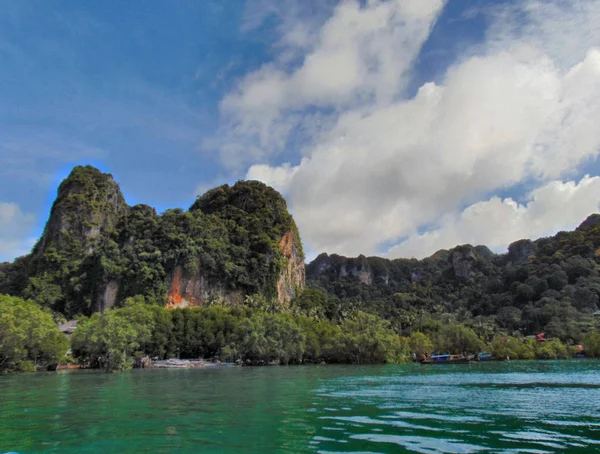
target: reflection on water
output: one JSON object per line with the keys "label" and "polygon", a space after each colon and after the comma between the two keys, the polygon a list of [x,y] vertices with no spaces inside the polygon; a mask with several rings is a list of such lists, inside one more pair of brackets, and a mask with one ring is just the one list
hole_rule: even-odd
{"label": "reflection on water", "polygon": [[239,452],[274,453],[291,452],[346,453],[438,452],[455,453],[482,452],[531,453],[600,451],[600,363],[595,361],[568,361],[564,362],[519,362],[425,367],[417,365],[359,367],[343,366],[323,366],[244,368],[213,370],[143,370],[125,374],[109,374],[81,372],[0,377],[0,452]]}

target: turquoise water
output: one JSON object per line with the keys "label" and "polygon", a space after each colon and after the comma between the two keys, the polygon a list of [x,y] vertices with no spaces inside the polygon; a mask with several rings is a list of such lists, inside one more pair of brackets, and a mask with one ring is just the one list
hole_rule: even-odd
{"label": "turquoise water", "polygon": [[438,366],[401,365],[395,366],[314,366],[238,368],[211,370],[137,370],[130,373],[114,374],[81,371],[5,376],[0,378],[0,452],[110,453],[114,452],[317,453],[478,452],[600,452],[600,361],[574,360],[558,362],[520,362]]}

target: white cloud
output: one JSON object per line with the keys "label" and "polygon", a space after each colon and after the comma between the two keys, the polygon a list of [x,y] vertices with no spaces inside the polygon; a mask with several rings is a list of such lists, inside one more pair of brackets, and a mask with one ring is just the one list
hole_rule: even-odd
{"label": "white cloud", "polygon": [[488,30],[486,44],[491,50],[508,49],[517,42],[526,41],[548,55],[561,66],[567,67],[575,64],[583,59],[588,49],[597,46],[600,41],[600,8],[596,0],[525,0],[493,10],[497,15]]}
{"label": "white cloud", "polygon": [[[519,27],[513,8],[496,15],[486,42],[453,64],[440,84],[424,83],[412,100],[401,96],[411,67],[440,10],[442,2],[418,3],[371,1],[365,9],[352,2],[342,3],[321,29],[315,44],[307,53],[302,66],[289,73],[273,64],[247,76],[222,104],[228,134],[225,156],[244,142],[252,150],[243,158],[263,161],[287,143],[289,133],[314,121],[311,112],[320,107],[331,110],[321,129],[310,130],[301,164],[252,166],[247,174],[284,189],[304,238],[314,250],[351,255],[376,252],[378,245],[409,236],[412,242],[393,250],[410,252],[418,227],[433,223],[453,225],[458,207],[473,203],[501,189],[529,182],[545,189],[549,180],[555,185],[572,185],[558,181],[575,174],[584,163],[597,156],[600,146],[600,34],[594,32],[600,7],[600,0],[588,1],[579,8],[566,8],[559,0],[543,2],[548,8],[540,10],[538,1],[519,2]],[[538,235],[533,222],[517,221],[519,210],[539,209],[542,192],[533,191],[530,204],[523,207],[509,200],[491,199],[481,202],[521,224],[518,236]],[[470,242],[456,230],[440,228],[432,245]],[[490,241],[499,247],[516,238],[496,240],[492,234]],[[560,21],[560,32],[555,37],[548,31]],[[581,211],[581,219],[590,213]],[[407,4],[417,9],[407,11]]]}
{"label": "white cloud", "polygon": [[219,148],[227,165],[260,159],[283,150],[292,131],[298,128],[314,128],[314,122],[321,118],[313,115],[315,109],[339,110],[366,103],[386,104],[399,94],[406,84],[411,66],[444,4],[443,0],[370,0],[364,7],[356,0],[342,1],[316,34],[314,39],[303,37],[300,24],[285,33],[282,41],[288,45],[283,53],[304,51],[302,62],[296,69],[289,70],[284,64],[271,63],[247,75],[236,89],[221,101],[221,111],[224,124],[217,138],[208,143]]}
{"label": "white cloud", "polygon": [[294,175],[298,170],[300,166],[292,166],[288,163],[279,166],[273,167],[263,164],[252,165],[247,172],[246,179],[251,180],[259,180],[273,187],[282,193],[286,193],[289,187],[289,184]]}
{"label": "white cloud", "polygon": [[35,218],[33,214],[23,213],[18,205],[12,203],[0,202],[0,261],[11,260],[18,256],[29,253],[36,239],[29,237]]}
{"label": "white cloud", "polygon": [[441,249],[448,249],[461,244],[486,245],[497,252],[504,252],[510,243],[523,238],[537,238],[548,235],[560,230],[571,230],[581,223],[590,213],[599,211],[600,203],[600,177],[585,176],[579,183],[572,181],[565,182],[552,181],[536,189],[529,194],[526,203],[520,204],[510,198],[502,199],[495,197],[473,204],[458,214],[446,215],[439,223],[439,227],[423,234],[411,236],[400,244],[391,248],[388,255],[392,258],[399,257],[410,257],[421,258],[426,257]]}

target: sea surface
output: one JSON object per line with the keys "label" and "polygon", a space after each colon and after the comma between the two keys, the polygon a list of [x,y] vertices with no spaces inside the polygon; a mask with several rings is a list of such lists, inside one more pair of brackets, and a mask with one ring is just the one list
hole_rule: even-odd
{"label": "sea surface", "polygon": [[573,452],[600,452],[600,362],[591,360],[508,362],[437,366],[404,365],[372,366],[305,366],[176,370],[141,370],[111,374],[83,371],[0,376],[0,452],[107,453],[135,452],[214,453],[361,453],[435,452],[456,453],[485,452],[522,453]]}

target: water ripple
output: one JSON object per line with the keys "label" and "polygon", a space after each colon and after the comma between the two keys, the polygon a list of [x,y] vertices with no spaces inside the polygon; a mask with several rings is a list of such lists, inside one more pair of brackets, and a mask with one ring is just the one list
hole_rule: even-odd
{"label": "water ripple", "polygon": [[479,452],[512,453],[600,452],[600,370],[598,361],[514,362],[475,365],[428,367],[413,365],[361,367],[341,366],[239,368],[208,371],[196,370],[147,370],[124,374],[104,374],[81,372],[58,374],[35,374],[0,378],[0,451],[75,453],[133,452],[296,453],[376,453],[419,452],[474,453]]}

